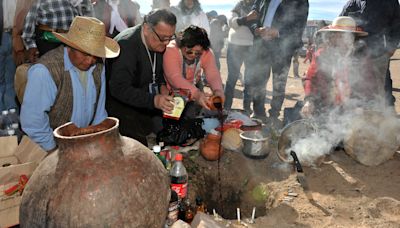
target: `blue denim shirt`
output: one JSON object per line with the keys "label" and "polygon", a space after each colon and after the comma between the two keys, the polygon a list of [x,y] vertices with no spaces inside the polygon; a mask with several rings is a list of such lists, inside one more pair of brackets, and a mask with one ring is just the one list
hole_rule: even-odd
{"label": "blue denim shirt", "polygon": [[[53,130],[50,126],[48,113],[55,101],[57,94],[57,88],[47,68],[41,64],[35,64],[28,70],[28,80],[21,109],[20,119],[22,128],[29,137],[47,151],[55,148],[56,144],[53,135]],[[93,124],[97,124],[101,122],[107,117],[107,113],[105,109],[105,72],[104,67],[101,76],[101,84],[100,95],[97,106],[95,108],[96,100],[96,89],[92,74],[95,66],[92,66],[88,71],[87,87],[86,91],[81,84],[79,78],[79,73],[78,68],[74,67],[69,58],[66,48],[64,48],[64,63],[65,69],[69,71],[71,78],[73,89],[73,109],[71,121],[79,127],[87,127],[93,118]]]}

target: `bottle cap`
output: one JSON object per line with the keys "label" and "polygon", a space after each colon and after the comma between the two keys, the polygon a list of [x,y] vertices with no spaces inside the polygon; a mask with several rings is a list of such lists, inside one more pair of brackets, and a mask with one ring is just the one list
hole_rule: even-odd
{"label": "bottle cap", "polygon": [[182,161],[183,159],[183,158],[182,154],[178,153],[175,155],[175,161]]}
{"label": "bottle cap", "polygon": [[8,135],[11,136],[15,134],[15,130],[13,129],[8,129],[7,132]]}
{"label": "bottle cap", "polygon": [[10,110],[9,108],[9,113],[14,113],[12,114],[16,113],[16,109],[15,108],[11,108]]}
{"label": "bottle cap", "polygon": [[159,153],[161,151],[161,147],[158,145],[154,145],[153,148],[153,152],[155,153]]}
{"label": "bottle cap", "polygon": [[18,129],[19,128],[19,124],[18,123],[14,123],[11,125],[12,129]]}
{"label": "bottle cap", "polygon": [[2,113],[2,115],[7,115],[8,114],[8,110],[3,110]]}
{"label": "bottle cap", "polygon": [[203,201],[201,197],[199,196],[197,196],[195,200],[196,204],[197,205],[198,205],[202,204],[202,200]]}

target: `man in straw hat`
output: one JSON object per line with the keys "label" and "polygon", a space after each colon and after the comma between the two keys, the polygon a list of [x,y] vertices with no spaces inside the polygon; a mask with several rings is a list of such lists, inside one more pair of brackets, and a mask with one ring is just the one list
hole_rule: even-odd
{"label": "man in straw hat", "polygon": [[173,99],[166,88],[163,69],[163,54],[169,41],[175,39],[175,32],[176,18],[174,14],[167,9],[155,9],[147,14],[142,25],[126,29],[117,36],[115,38],[121,46],[121,53],[119,57],[107,61],[107,75],[109,90],[108,88],[106,109],[110,115],[119,118],[120,122],[120,127],[119,129],[121,134],[135,139],[146,145],[147,143],[146,136],[152,132],[156,132],[161,124],[161,118],[162,112],[170,112],[173,107],[171,102]]}
{"label": "man in straw hat", "polygon": [[21,124],[23,129],[29,137],[42,146],[44,150],[51,151],[57,147],[52,133],[55,128],[67,122],[71,121],[79,127],[97,124],[104,120],[107,116],[105,108],[105,68],[101,58],[113,58],[118,56],[120,51],[118,43],[106,36],[105,27],[101,21],[95,18],[76,16],[72,23],[70,29],[67,33],[52,32],[64,45],[50,51],[41,57],[38,62],[28,69],[28,80],[21,108]]}
{"label": "man in straw hat", "polygon": [[369,35],[363,39],[366,43],[370,53],[375,74],[377,74],[379,80],[377,85],[380,92],[385,99],[387,105],[394,106],[395,100],[394,96],[392,94],[392,82],[389,68],[390,58],[394,53],[400,41],[400,6],[398,0],[387,0],[383,1],[379,0],[349,0],[344,7],[341,16],[350,16],[356,21],[357,25],[365,31],[369,33]]}
{"label": "man in straw hat", "polygon": [[331,25],[323,28],[318,31],[324,40],[325,44],[317,50],[307,71],[304,84],[305,88],[305,97],[304,105],[301,111],[302,117],[309,117],[330,111],[335,107],[347,107],[351,108],[364,106],[376,98],[376,79],[372,73],[369,59],[364,56],[366,49],[356,38],[367,36],[369,34],[356,27],[355,21],[350,17],[337,17]]}

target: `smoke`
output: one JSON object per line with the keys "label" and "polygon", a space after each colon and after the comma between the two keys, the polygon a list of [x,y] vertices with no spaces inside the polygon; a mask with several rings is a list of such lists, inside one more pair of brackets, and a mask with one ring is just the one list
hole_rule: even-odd
{"label": "smoke", "polygon": [[[320,159],[331,153],[340,145],[349,148],[352,157],[365,165],[376,165],[390,158],[398,148],[399,142],[400,125],[393,108],[386,106],[383,89],[383,81],[385,74],[380,74],[375,67],[369,60],[363,42],[355,41],[355,37],[350,33],[327,33],[323,44],[326,51],[318,60],[318,69],[325,77],[328,90],[322,91],[316,99],[320,101],[322,96],[334,103],[324,108],[318,115],[314,115],[312,120],[316,126],[315,132],[311,132],[305,137],[292,136],[291,145],[285,151],[288,157],[291,150],[295,151],[302,164],[316,166]],[[338,93],[344,95],[339,105],[334,102]]]}

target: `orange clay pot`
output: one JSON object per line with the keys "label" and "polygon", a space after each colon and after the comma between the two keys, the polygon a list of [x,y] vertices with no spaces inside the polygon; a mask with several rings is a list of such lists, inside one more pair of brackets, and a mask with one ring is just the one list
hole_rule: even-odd
{"label": "orange clay pot", "polygon": [[213,134],[208,134],[202,141],[200,146],[200,150],[201,154],[206,160],[213,161],[218,160],[223,154],[223,149],[221,143],[221,135]]}
{"label": "orange clay pot", "polygon": [[221,110],[223,106],[223,102],[224,102],[222,98],[219,96],[211,96],[209,99],[210,102],[209,107],[211,110]]}

